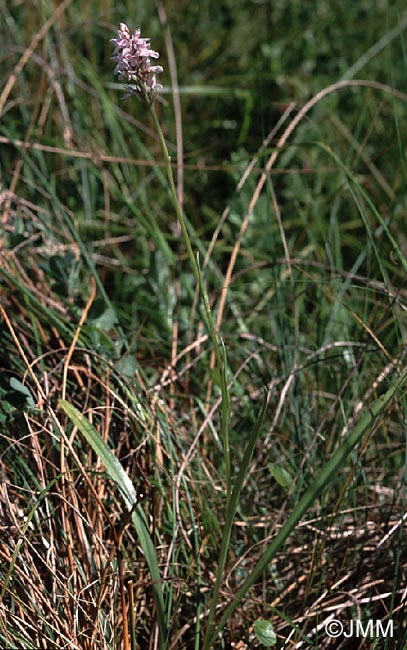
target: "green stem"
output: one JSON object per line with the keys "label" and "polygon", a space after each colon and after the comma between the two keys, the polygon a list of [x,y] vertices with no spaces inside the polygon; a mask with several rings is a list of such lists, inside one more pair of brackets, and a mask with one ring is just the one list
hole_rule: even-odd
{"label": "green stem", "polygon": [[194,255],[189,235],[177,194],[171,163],[171,158],[169,154],[166,142],[153,104],[150,104],[150,109],[162,149],[163,155],[166,165],[166,169],[172,200],[181,229],[183,238],[194,274],[198,283],[199,289],[203,299],[206,315],[207,325],[216,354],[216,360],[219,367],[222,365],[218,342],[212,316],[208,297],[202,279],[198,264]]}
{"label": "green stem", "polygon": [[192,247],[190,238],[181,207],[178,198],[171,163],[171,159],[158,117],[154,108],[154,102],[152,102],[146,97],[154,123],[160,142],[165,162],[170,191],[172,200],[181,229],[182,235],[204,305],[206,326],[207,326],[215,354],[216,363],[219,374],[222,399],[222,437],[224,449],[226,471],[227,503],[231,494],[231,466],[230,461],[228,427],[230,410],[230,402],[226,378],[226,354],[222,343],[222,351],[219,343],[213,319],[208,295],[203,280],[198,261],[194,254]]}
{"label": "green stem", "polygon": [[232,484],[229,439],[230,400],[226,376],[227,360],[225,347],[222,340],[219,341],[213,319],[208,296],[203,280],[198,258],[194,255],[189,234],[178,198],[171,164],[171,160],[165,140],[153,103],[149,102],[150,110],[161,145],[165,162],[171,197],[181,229],[182,235],[203,302],[204,308],[204,318],[210,337],[215,355],[216,364],[219,376],[222,401],[221,424],[221,432],[225,462],[226,478],[226,507],[225,514],[226,522],[223,541],[220,550],[219,564],[217,570],[217,576],[213,592],[207,628],[204,641],[204,647],[208,647],[208,641],[214,633],[214,623],[217,604],[228,551],[230,533],[241,487],[238,476],[232,493]]}

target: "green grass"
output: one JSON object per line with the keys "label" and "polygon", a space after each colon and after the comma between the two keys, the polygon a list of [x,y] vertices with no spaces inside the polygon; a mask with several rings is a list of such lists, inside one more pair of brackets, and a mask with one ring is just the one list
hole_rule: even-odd
{"label": "green grass", "polygon": [[[369,647],[404,649],[407,639],[403,594],[407,564],[404,537],[406,465],[406,341],[407,277],[405,125],[407,106],[404,3],[318,3],[316,7],[297,1],[176,3],[161,26],[157,4],[137,7],[127,3],[67,1],[58,14],[53,3],[0,3],[3,47],[0,57],[0,536],[0,648],[22,648],[256,648],[275,634],[277,648],[335,649],[340,641],[327,635],[325,627],[333,617],[348,627],[351,620],[393,622],[393,638],[372,638]],[[171,159],[175,188],[153,116],[138,99],[121,100],[123,92],[114,80],[110,41],[121,20],[142,28],[162,57],[164,92],[155,106]],[[181,112],[173,100],[169,38],[175,54]],[[363,648],[364,638],[341,639],[344,648]],[[185,208],[179,214],[173,189]]]}

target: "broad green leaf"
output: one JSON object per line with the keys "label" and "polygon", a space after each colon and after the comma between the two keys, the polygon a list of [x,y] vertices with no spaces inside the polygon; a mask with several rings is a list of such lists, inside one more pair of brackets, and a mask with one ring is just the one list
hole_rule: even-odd
{"label": "broad green leaf", "polygon": [[108,307],[100,316],[93,321],[94,325],[104,331],[108,331],[112,329],[116,323],[118,319],[117,320],[117,315],[115,311],[112,307]]}
{"label": "broad green leaf", "polygon": [[270,622],[263,619],[257,619],[254,624],[254,631],[258,640],[266,647],[270,647],[276,644],[277,638],[273,626]]}
{"label": "broad green leaf", "polygon": [[134,377],[137,369],[137,363],[135,355],[127,355],[118,360],[115,365],[117,370],[123,375],[127,377]]}
{"label": "broad green leaf", "polygon": [[290,474],[283,468],[271,463],[267,464],[267,468],[270,473],[281,487],[287,488],[291,485],[293,480]]}
{"label": "broad green leaf", "polygon": [[10,387],[15,390],[23,394],[27,397],[32,399],[32,396],[30,391],[27,386],[26,386],[16,378],[12,377],[10,380]]}
{"label": "broad green leaf", "polygon": [[15,401],[11,397],[11,392],[10,395],[9,400],[11,403],[16,402],[16,403],[12,405],[18,408],[22,406],[20,403],[22,400],[20,396],[24,396],[24,407],[31,409],[35,409],[35,402],[33,397],[28,387],[21,382],[15,377],[10,378],[10,388],[17,392],[19,395]]}

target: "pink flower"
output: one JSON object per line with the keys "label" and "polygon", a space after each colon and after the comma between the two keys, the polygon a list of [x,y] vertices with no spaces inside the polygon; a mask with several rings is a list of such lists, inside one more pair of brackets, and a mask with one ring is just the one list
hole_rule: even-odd
{"label": "pink flower", "polygon": [[163,71],[162,67],[158,65],[151,65],[150,58],[156,59],[159,58],[159,53],[150,48],[150,38],[140,38],[141,29],[136,29],[131,36],[127,24],[121,23],[118,32],[118,37],[110,40],[115,44],[115,47],[112,58],[117,64],[113,73],[118,75],[119,80],[125,79],[135,84],[136,88],[131,87],[127,87],[128,95],[135,93],[148,94],[153,93],[163,87],[156,81],[156,75]]}

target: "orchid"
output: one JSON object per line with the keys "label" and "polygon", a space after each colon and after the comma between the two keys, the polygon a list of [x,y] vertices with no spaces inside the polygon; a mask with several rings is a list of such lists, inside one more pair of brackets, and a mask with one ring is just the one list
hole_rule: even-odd
{"label": "orchid", "polygon": [[125,79],[135,85],[126,87],[128,94],[127,96],[138,93],[149,99],[153,97],[156,91],[163,87],[156,81],[156,74],[162,73],[163,69],[160,65],[151,65],[151,59],[158,59],[160,54],[150,48],[150,38],[140,38],[141,30],[137,28],[131,36],[128,26],[122,22],[118,31],[118,37],[111,40],[115,46],[112,58],[117,64],[114,70],[114,74],[118,75],[119,80]]}

